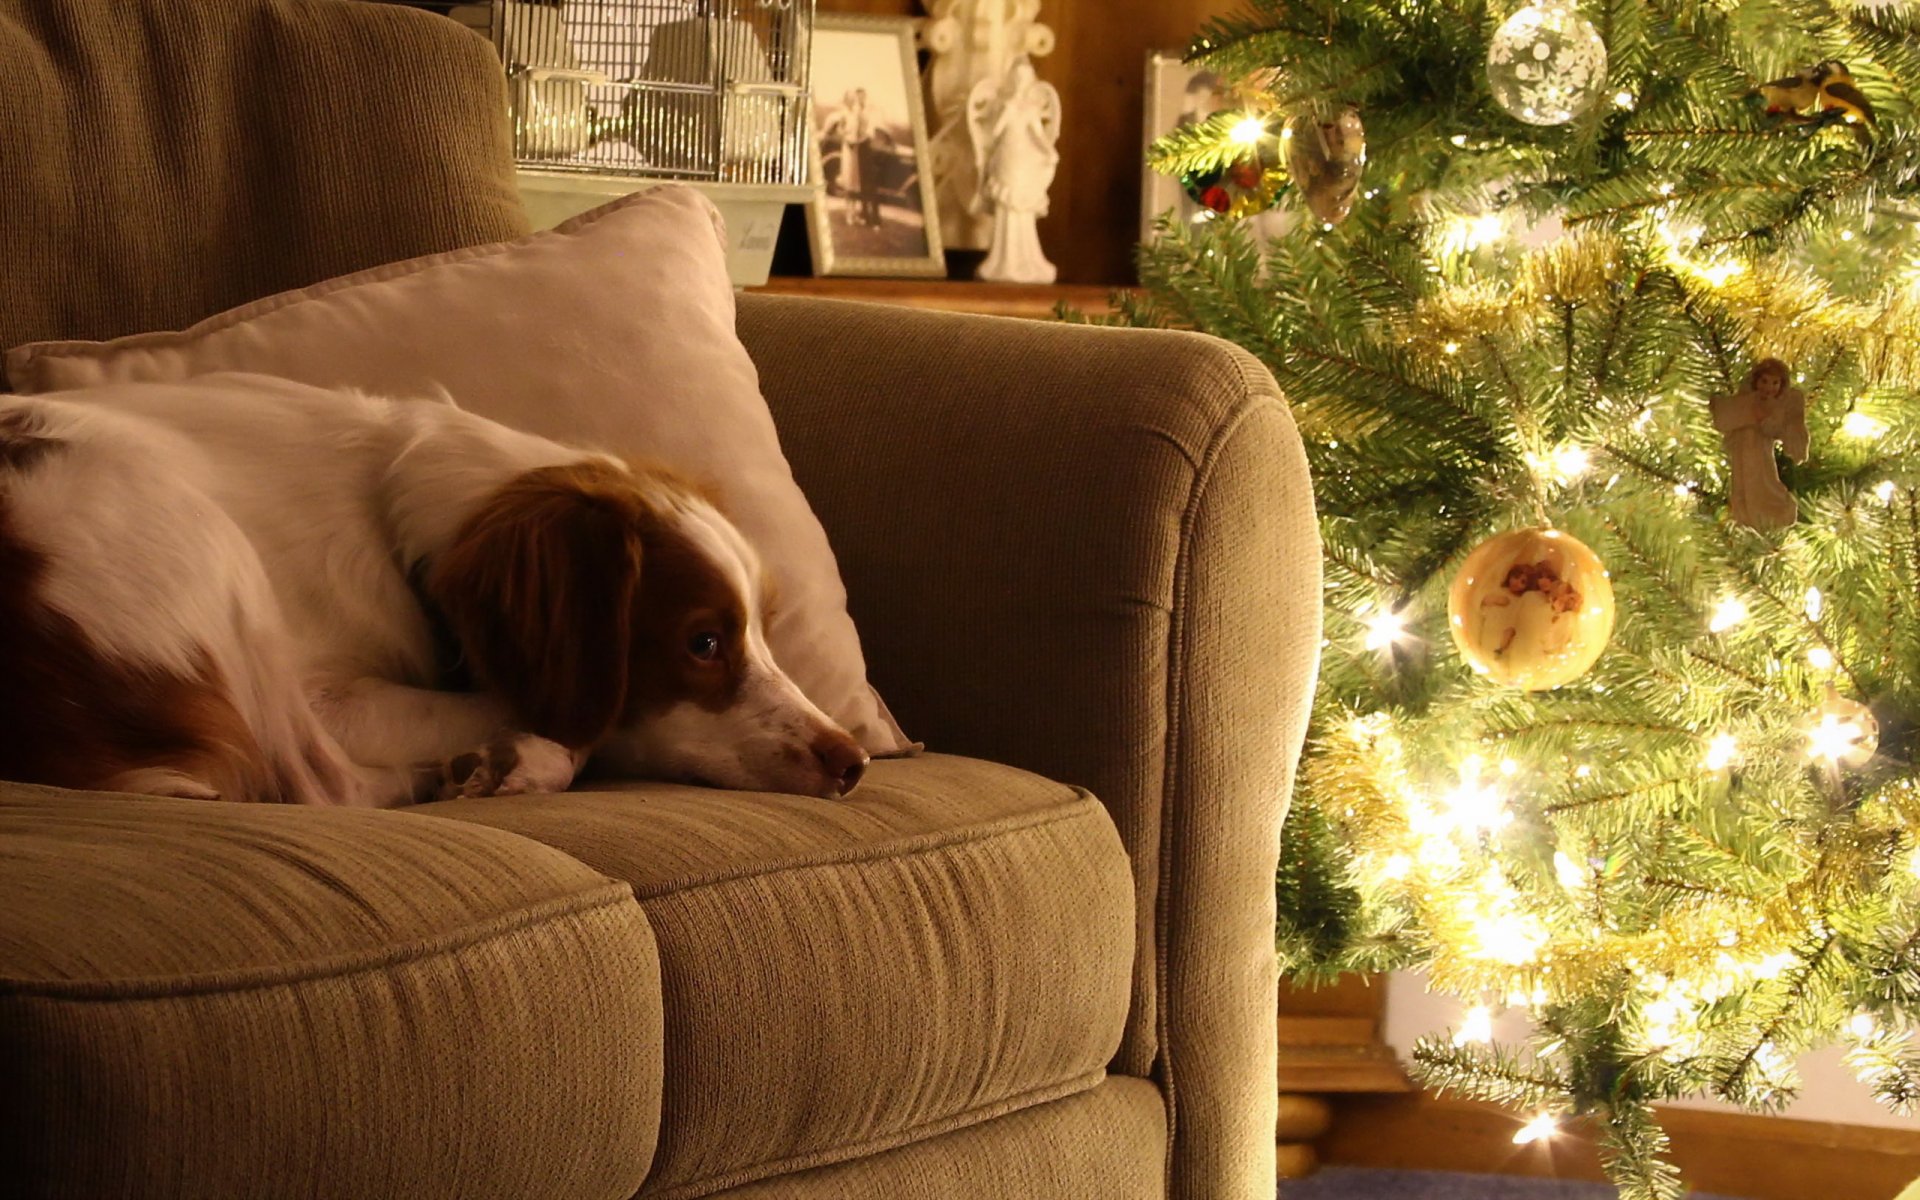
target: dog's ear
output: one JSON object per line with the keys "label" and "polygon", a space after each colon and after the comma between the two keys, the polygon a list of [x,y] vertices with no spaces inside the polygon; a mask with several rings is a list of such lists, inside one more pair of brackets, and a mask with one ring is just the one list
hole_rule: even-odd
{"label": "dog's ear", "polygon": [[426,583],[428,593],[445,614],[481,683],[503,695],[526,730],[572,748],[588,748],[612,727],[626,704],[635,594],[641,567],[641,502],[623,473],[602,463],[536,469],[513,480],[485,502],[432,564]]}

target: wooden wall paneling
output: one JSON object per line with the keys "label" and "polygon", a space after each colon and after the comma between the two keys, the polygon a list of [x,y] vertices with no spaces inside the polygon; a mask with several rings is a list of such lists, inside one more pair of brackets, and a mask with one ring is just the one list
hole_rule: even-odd
{"label": "wooden wall paneling", "polygon": [[[1059,267],[1061,284],[1125,284],[1133,281],[1132,253],[1138,230],[1145,59],[1150,50],[1184,47],[1204,20],[1239,8],[1238,0],[1043,0],[1039,17],[1057,33],[1056,50],[1036,63],[1039,75],[1060,90],[1063,110],[1060,167],[1050,194],[1050,213],[1039,225],[1043,247]],[[819,11],[898,15],[924,15],[915,0],[819,0]]]}

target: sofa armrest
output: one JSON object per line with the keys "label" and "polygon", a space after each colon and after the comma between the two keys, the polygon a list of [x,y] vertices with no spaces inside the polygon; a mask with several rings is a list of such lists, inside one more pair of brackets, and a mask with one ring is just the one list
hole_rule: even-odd
{"label": "sofa armrest", "polygon": [[1139,937],[1131,1018],[1114,1069],[1160,1079],[1177,1118],[1172,1167],[1176,1196],[1271,1196],[1275,1097],[1274,875],[1279,834],[1313,689],[1320,625],[1320,556],[1304,450],[1272,376],[1241,349],[1202,335],[955,315],[814,299],[742,296],[738,330],[755,360],[794,472],[834,543],[875,684],[909,734],[935,749],[1002,761],[1089,788],[1107,803],[1134,862]]}

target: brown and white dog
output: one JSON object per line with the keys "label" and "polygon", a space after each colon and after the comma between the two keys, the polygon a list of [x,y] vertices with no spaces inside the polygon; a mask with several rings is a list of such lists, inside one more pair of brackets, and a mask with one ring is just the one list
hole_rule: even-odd
{"label": "brown and white dog", "polygon": [[[736,788],[839,797],[857,784],[868,756],[777,667],[764,639],[768,584],[753,548],[705,496],[665,474],[505,428],[442,402],[385,400],[255,376],[216,375],[180,384],[120,384],[40,397],[0,396],[0,778],[70,787],[234,800],[389,805],[442,796],[564,790],[589,756],[614,772]],[[451,690],[450,673],[470,676],[472,690]]]}

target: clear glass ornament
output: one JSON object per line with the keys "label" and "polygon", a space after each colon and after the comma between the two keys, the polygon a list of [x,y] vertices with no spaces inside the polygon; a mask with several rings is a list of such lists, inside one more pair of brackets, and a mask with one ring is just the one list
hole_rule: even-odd
{"label": "clear glass ornament", "polygon": [[1487,79],[1496,102],[1514,118],[1530,124],[1545,126],[1566,124],[1584,112],[1606,91],[1607,47],[1594,26],[1567,0],[1543,0],[1520,9],[1504,22],[1493,37],[1488,54]]}

